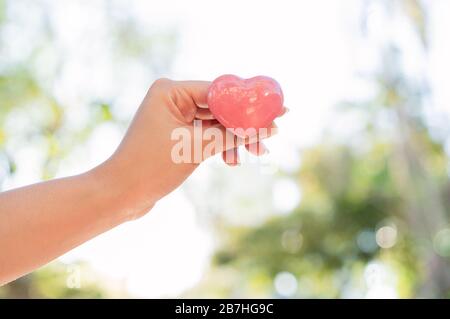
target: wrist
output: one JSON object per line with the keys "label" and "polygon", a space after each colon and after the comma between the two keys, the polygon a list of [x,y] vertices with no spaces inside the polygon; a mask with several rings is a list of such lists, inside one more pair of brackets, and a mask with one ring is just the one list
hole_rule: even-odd
{"label": "wrist", "polygon": [[139,188],[139,183],[130,175],[128,170],[122,167],[117,163],[111,160],[106,161],[92,170],[86,173],[87,177],[98,195],[98,200],[104,204],[112,218],[116,219],[120,223],[136,219],[146,214],[154,205],[156,201],[151,195],[143,193]]}

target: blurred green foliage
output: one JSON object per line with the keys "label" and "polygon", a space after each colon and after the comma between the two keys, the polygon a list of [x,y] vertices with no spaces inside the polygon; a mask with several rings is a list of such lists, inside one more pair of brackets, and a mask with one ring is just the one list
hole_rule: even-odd
{"label": "blurred green foliage", "polygon": [[[86,280],[86,274],[90,272],[88,266],[80,264],[73,264],[69,266],[58,263],[53,263],[29,275],[20,278],[12,283],[0,288],[0,298],[19,298],[24,299],[31,298],[103,298],[113,296],[107,287],[103,286],[96,280]],[[80,274],[80,281],[77,286],[71,286],[71,269],[76,269]]]}

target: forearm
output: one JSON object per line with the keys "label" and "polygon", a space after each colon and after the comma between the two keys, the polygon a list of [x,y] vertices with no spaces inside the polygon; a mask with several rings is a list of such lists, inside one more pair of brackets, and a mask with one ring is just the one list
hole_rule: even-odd
{"label": "forearm", "polygon": [[128,203],[130,202],[118,181],[113,180],[114,174],[103,173],[104,167],[77,176],[49,181],[6,192],[0,194],[0,285],[14,279],[43,265],[75,247],[99,234],[112,228],[130,218],[135,213]]}

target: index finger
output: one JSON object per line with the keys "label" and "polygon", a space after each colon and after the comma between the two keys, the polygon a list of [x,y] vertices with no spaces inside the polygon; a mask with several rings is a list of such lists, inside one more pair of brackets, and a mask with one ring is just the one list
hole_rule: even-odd
{"label": "index finger", "polygon": [[174,81],[175,88],[182,90],[188,94],[192,99],[195,104],[200,108],[208,108],[207,101],[208,90],[211,84],[211,81]]}

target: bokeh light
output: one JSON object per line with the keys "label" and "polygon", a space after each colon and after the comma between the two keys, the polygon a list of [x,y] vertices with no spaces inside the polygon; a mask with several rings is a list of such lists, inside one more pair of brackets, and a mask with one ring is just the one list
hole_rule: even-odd
{"label": "bokeh light", "polygon": [[375,238],[375,234],[373,231],[369,230],[362,230],[358,235],[356,240],[358,246],[361,250],[362,251],[366,253],[370,253],[373,252],[378,248],[376,239]]}
{"label": "bokeh light", "polygon": [[396,244],[397,238],[397,228],[394,226],[381,226],[376,232],[376,243],[382,248],[387,249],[392,247]]}
{"label": "bokeh light", "polygon": [[441,230],[436,234],[436,235],[433,242],[435,251],[441,256],[444,257],[450,257],[450,228],[446,228]]}
{"label": "bokeh light", "polygon": [[298,282],[295,276],[292,274],[288,272],[281,272],[276,275],[274,281],[274,286],[276,291],[280,296],[285,297],[292,297],[297,291],[298,286]]}

